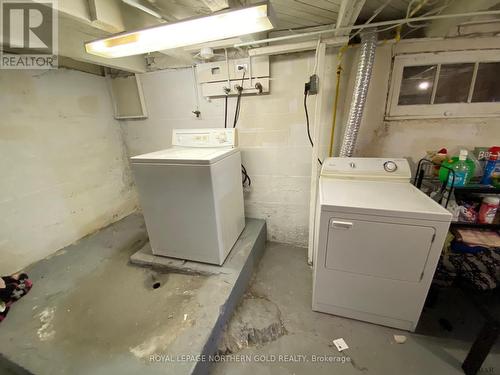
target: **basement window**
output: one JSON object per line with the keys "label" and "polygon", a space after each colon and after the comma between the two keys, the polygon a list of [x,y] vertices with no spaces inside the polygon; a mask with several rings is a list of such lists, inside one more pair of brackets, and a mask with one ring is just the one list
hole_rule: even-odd
{"label": "basement window", "polygon": [[487,117],[500,116],[500,50],[490,50],[486,51],[462,51],[397,55],[394,60],[391,83],[386,112],[386,119],[438,118],[457,117]]}

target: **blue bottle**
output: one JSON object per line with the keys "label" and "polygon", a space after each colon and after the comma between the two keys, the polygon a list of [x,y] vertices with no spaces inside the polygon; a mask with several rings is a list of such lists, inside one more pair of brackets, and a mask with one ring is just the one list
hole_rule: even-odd
{"label": "blue bottle", "polygon": [[492,181],[491,177],[493,172],[495,169],[498,160],[497,159],[497,155],[491,155],[485,166],[484,170],[484,174],[482,178],[480,183],[486,185],[491,185]]}

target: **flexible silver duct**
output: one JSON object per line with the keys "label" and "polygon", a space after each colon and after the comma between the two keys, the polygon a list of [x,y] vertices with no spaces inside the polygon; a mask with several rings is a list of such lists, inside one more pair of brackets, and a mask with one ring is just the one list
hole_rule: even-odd
{"label": "flexible silver duct", "polygon": [[360,56],[357,69],[355,82],[349,114],[340,152],[340,157],[351,157],[353,153],[362,118],[363,112],[365,106],[367,94],[371,77],[377,41],[377,32],[367,32],[361,34]]}

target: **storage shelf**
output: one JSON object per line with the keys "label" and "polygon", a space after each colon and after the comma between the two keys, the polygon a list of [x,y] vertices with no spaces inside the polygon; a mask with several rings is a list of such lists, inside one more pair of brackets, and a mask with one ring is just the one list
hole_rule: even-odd
{"label": "storage shelf", "polygon": [[472,228],[491,229],[500,229],[500,223],[488,224],[475,223],[459,222],[451,222],[451,225],[454,226],[468,227]]}
{"label": "storage shelf", "polygon": [[480,193],[483,194],[500,194],[500,188],[484,185],[468,185],[466,186],[458,186],[454,187],[455,194]]}

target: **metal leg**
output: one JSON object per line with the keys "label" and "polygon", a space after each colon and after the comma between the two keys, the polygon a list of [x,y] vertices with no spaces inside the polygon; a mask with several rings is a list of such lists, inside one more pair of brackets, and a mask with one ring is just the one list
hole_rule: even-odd
{"label": "metal leg", "polygon": [[462,368],[466,375],[476,375],[498,338],[500,330],[499,322],[487,321],[484,325],[472,346],[465,360],[462,365]]}

